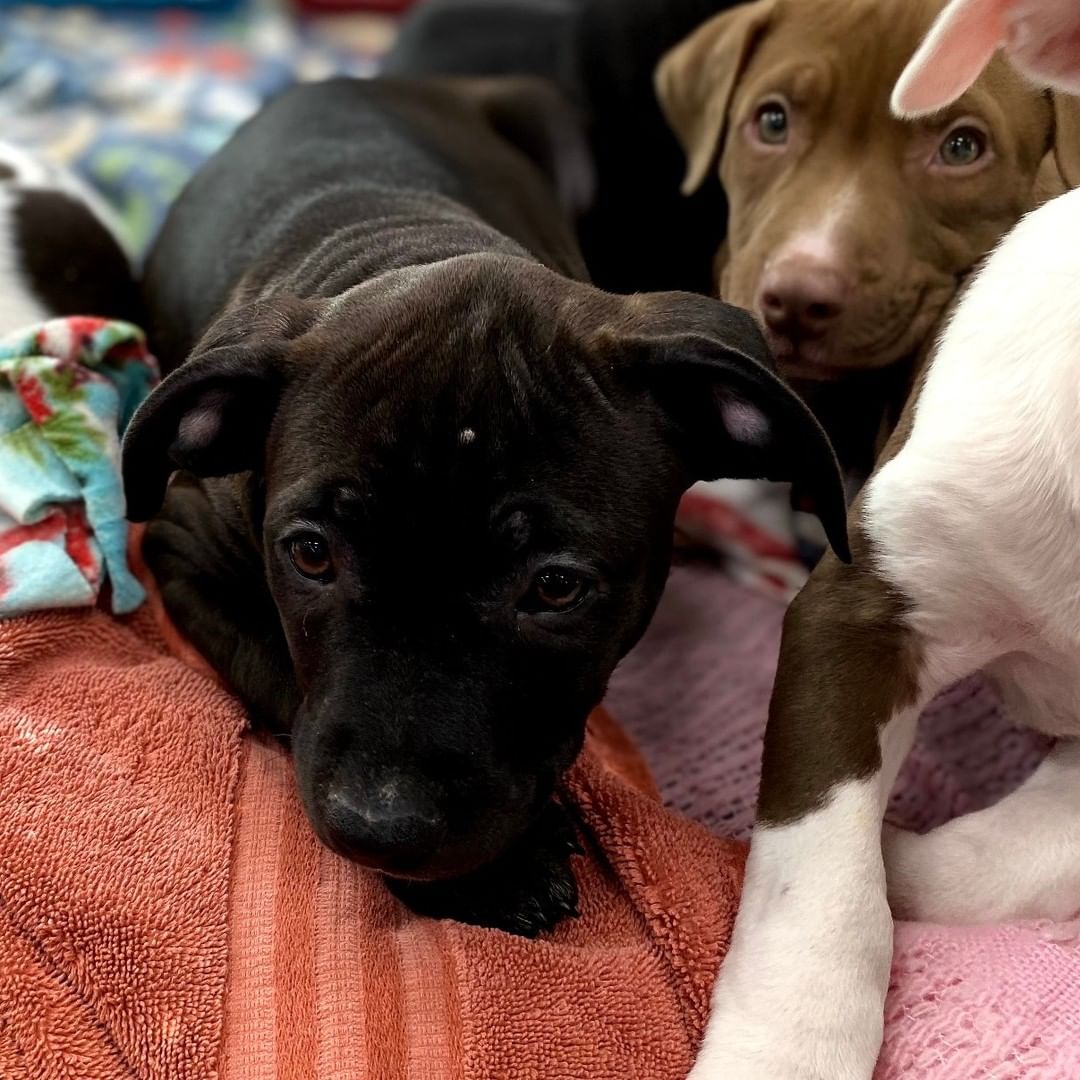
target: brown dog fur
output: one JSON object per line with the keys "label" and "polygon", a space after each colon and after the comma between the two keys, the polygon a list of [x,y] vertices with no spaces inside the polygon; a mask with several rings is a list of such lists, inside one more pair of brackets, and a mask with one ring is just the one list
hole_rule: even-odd
{"label": "brown dog fur", "polygon": [[[718,296],[763,315],[763,280],[792,266],[812,282],[835,273],[841,311],[820,336],[767,332],[781,367],[821,412],[844,460],[852,464],[852,441],[872,447],[880,416],[880,399],[852,436],[843,429],[874,395],[904,395],[910,362],[935,329],[963,280],[1019,217],[1048,197],[1080,183],[1080,107],[1075,100],[1041,93],[997,59],[957,105],[926,121],[904,122],[890,116],[888,98],[896,78],[942,4],[937,0],[757,0],[714,17],[663,58],[655,82],[664,113],[688,156],[684,192],[694,192],[717,167],[731,206],[727,241],[717,253],[713,283]],[[988,135],[989,151],[973,168],[948,169],[936,157],[949,130],[973,120]],[[786,145],[765,147],[754,135],[758,108],[770,99],[784,102],[790,123]],[[844,378],[847,388],[821,386],[822,381]]]}
{"label": "brown dog fur", "polygon": [[[905,624],[906,604],[874,571],[875,548],[863,524],[863,497],[860,493],[848,514],[852,561],[845,564],[827,551],[785,613],[780,655],[765,737],[757,821],[776,826],[796,820],[820,805],[826,793],[843,780],[871,775],[881,767],[879,730],[896,711],[915,701],[921,653],[918,639]],[[918,397],[934,350],[927,346],[916,361],[912,387],[899,418],[878,456],[877,469],[900,453],[910,436]]]}

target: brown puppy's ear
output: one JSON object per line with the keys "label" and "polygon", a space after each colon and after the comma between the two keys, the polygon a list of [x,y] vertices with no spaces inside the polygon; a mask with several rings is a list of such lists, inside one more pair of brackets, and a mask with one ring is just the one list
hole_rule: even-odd
{"label": "brown puppy's ear", "polygon": [[253,469],[261,464],[267,433],[285,383],[284,358],[285,344],[278,347],[222,346],[187,361],[162,382],[135,413],[122,444],[122,468],[129,521],[146,521],[160,509],[170,475],[179,468],[199,477],[228,475]]}
{"label": "brown puppy's ear", "polygon": [[631,370],[669,418],[692,480],[727,478],[757,478],[791,482],[810,499],[836,555],[850,562],[845,494],[841,473],[829,438],[804,402],[774,373],[770,352],[753,317],[740,308],[688,294],[658,294],[645,301],[648,312],[630,338]]}
{"label": "brown puppy's ear", "polygon": [[1080,187],[1080,98],[1058,92],[1052,94],[1055,127],[1053,153],[1056,166],[1067,189]]}
{"label": "brown puppy's ear", "polygon": [[498,135],[527,156],[547,176],[562,209],[571,219],[578,219],[591,207],[595,188],[595,171],[583,115],[554,82],[531,76],[488,77],[446,79],[479,106],[488,122]]}
{"label": "brown puppy's ear", "polygon": [[693,194],[705,180],[719,153],[725,137],[729,111],[734,90],[754,48],[767,27],[775,5],[775,0],[756,0],[715,16],[663,57],[655,72],[654,87],[664,115],[687,156],[687,170],[682,186],[683,195]]}
{"label": "brown puppy's ear", "polygon": [[1080,98],[1058,92],[1047,92],[1047,97],[1051,104],[1053,123],[1048,149],[1041,162],[1037,173],[1033,196],[1033,206],[1039,206],[1071,189],[1080,187]]}

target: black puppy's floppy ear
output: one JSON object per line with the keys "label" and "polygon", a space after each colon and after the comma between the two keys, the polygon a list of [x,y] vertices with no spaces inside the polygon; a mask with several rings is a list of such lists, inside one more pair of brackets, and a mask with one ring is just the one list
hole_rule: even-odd
{"label": "black puppy's floppy ear", "polygon": [[663,319],[654,336],[647,334],[636,339],[637,371],[646,381],[652,395],[671,419],[692,479],[753,478],[792,482],[810,499],[836,555],[850,562],[845,495],[841,472],[828,437],[806,404],[773,372],[771,355],[754,319],[743,310],[702,298],[673,296],[689,317]]}
{"label": "black puppy's floppy ear", "polygon": [[262,460],[266,438],[285,380],[283,347],[268,346],[222,346],[187,361],[160,384],[137,411],[126,432],[122,447],[122,468],[129,521],[146,521],[160,509],[170,475],[179,468],[199,477],[228,475],[256,468]]}

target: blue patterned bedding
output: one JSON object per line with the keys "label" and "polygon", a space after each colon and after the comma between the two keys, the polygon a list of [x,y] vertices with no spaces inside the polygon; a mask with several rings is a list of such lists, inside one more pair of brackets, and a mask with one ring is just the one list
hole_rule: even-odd
{"label": "blue patterned bedding", "polygon": [[377,16],[334,16],[302,22],[273,7],[253,6],[228,15],[173,11],[119,15],[89,9],[23,8],[0,11],[0,133],[2,137],[71,167],[95,185],[118,211],[132,248],[142,253],[152,240],[168,206],[192,171],[268,96],[299,79],[322,78],[337,73],[371,75],[392,34],[393,20]]}

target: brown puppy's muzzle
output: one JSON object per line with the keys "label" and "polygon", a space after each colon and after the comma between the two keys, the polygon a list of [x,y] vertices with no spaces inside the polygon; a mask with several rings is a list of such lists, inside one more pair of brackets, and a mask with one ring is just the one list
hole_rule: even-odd
{"label": "brown puppy's muzzle", "polygon": [[799,354],[812,363],[816,355],[827,353],[830,339],[842,321],[850,288],[850,281],[840,268],[822,260],[804,256],[791,256],[766,269],[762,277],[755,306],[760,313],[772,346],[779,359],[786,361]]}

